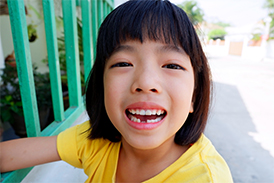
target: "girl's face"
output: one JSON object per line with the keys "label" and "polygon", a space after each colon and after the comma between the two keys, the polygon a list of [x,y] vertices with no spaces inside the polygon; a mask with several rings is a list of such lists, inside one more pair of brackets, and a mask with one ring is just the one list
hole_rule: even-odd
{"label": "girl's face", "polygon": [[184,123],[189,113],[193,111],[192,98],[194,87],[194,74],[190,59],[183,49],[172,44],[167,44],[147,40],[141,44],[139,41],[128,41],[120,45],[114,52],[107,62],[104,71],[104,93],[105,107],[110,120],[117,129],[122,134],[122,142],[128,144],[132,147],[138,149],[151,149],[156,148],[165,143],[174,143],[173,139],[176,133]]}

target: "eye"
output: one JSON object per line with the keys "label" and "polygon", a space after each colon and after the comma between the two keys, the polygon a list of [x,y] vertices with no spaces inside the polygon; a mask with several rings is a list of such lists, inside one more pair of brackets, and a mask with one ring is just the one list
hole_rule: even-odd
{"label": "eye", "polygon": [[163,68],[172,69],[181,70],[185,70],[185,68],[177,64],[166,64],[168,65],[164,65]]}
{"label": "eye", "polygon": [[125,62],[120,62],[118,63],[117,63],[111,66],[111,68],[118,67],[127,67],[134,66],[132,64]]}

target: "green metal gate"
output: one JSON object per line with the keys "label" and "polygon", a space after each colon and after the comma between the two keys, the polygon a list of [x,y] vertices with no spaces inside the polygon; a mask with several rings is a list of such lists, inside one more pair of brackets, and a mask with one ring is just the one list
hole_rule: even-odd
{"label": "green metal gate", "polygon": [[[41,132],[40,127],[34,83],[33,76],[32,63],[29,44],[24,4],[24,0],[8,0],[9,11],[17,68],[24,114],[26,128],[28,137],[47,136],[56,135],[70,126],[85,109],[84,101],[81,92],[80,70],[79,57],[77,25],[76,10],[76,6],[81,6],[82,18],[82,27],[84,62],[84,76],[86,80],[92,67],[95,54],[95,49],[97,33],[100,24],[107,14],[113,9],[114,5],[113,0],[62,0],[65,39],[66,59],[68,83],[69,101],[70,107],[66,110],[64,110],[59,61],[56,31],[54,4],[54,0],[42,0],[45,26],[46,38],[48,54],[48,61],[50,73],[51,90],[54,115],[54,121],[45,129]],[[2,174],[1,173],[0,182],[20,182],[29,172],[33,168],[28,168]]]}

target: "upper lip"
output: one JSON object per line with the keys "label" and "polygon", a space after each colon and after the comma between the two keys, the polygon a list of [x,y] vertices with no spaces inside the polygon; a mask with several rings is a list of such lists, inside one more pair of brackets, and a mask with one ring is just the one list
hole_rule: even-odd
{"label": "upper lip", "polygon": [[166,111],[166,109],[160,105],[153,102],[138,102],[131,104],[129,106],[128,105],[126,109],[158,109]]}

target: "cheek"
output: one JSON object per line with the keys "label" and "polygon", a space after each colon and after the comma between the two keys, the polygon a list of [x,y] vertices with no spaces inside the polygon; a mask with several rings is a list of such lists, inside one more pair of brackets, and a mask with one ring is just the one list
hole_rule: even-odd
{"label": "cheek", "polygon": [[124,88],[123,84],[120,79],[118,79],[115,77],[105,76],[104,79],[104,99],[106,111],[110,118],[116,114],[118,115],[118,113],[122,106],[122,100]]}
{"label": "cheek", "polygon": [[192,98],[194,90],[194,79],[192,78],[188,78],[183,80],[177,79],[179,80],[174,80],[174,82],[169,82],[169,87],[167,87],[169,91],[173,105],[172,106],[176,112],[180,111],[181,114],[185,115],[192,111]]}
{"label": "cheek", "polygon": [[108,111],[109,107],[110,109],[112,105],[113,107],[113,103],[115,103],[115,99],[117,98],[114,97],[115,95],[118,91],[116,91],[116,89],[115,85],[111,79],[107,77],[104,77],[104,98],[106,110]]}

